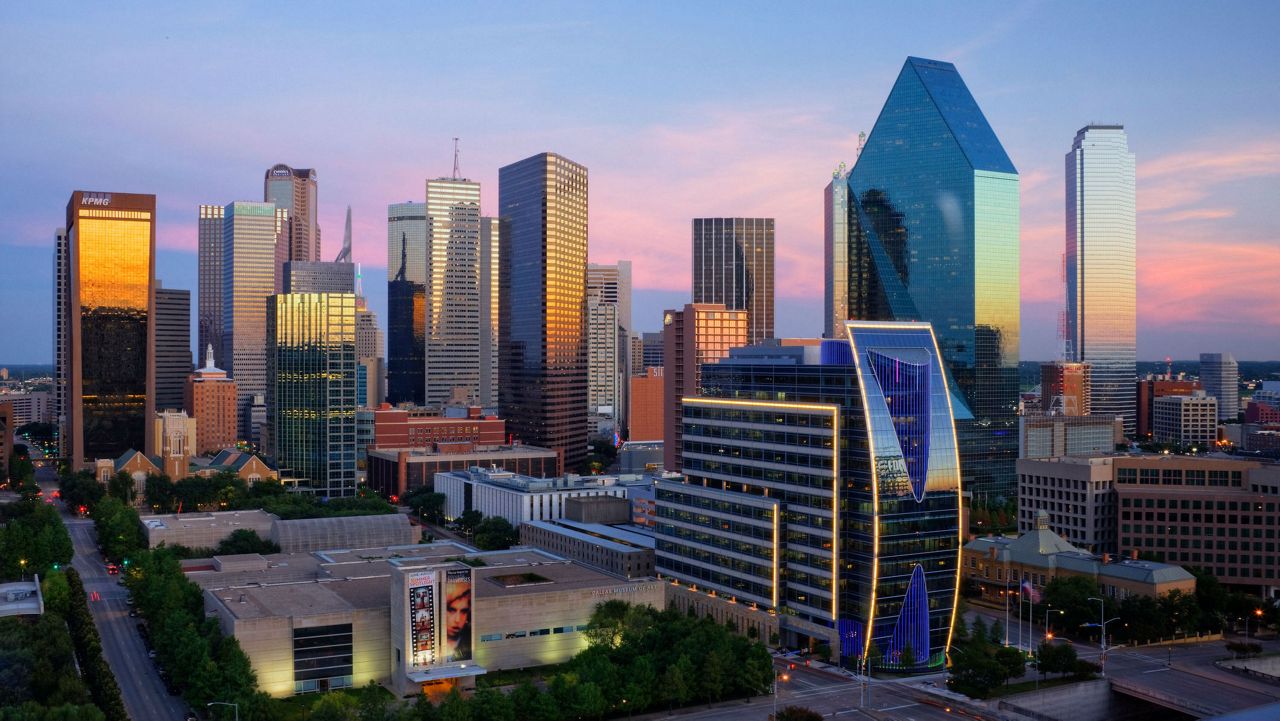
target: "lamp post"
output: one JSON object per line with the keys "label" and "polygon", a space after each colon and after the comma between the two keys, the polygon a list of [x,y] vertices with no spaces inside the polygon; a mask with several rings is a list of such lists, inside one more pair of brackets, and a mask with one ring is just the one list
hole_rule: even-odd
{"label": "lamp post", "polygon": [[1065,615],[1065,610],[1052,609],[1050,608],[1045,611],[1045,636],[1046,640],[1052,640],[1053,636],[1049,626],[1049,617],[1051,613],[1056,613]]}
{"label": "lamp post", "polygon": [[25,567],[28,561],[24,558],[20,559],[21,573],[21,580],[25,582]]}
{"label": "lamp post", "polygon": [[773,692],[773,718],[776,719],[778,712],[778,696],[781,682],[785,682],[789,680],[789,675],[779,670],[775,670],[775,680]]}
{"label": "lamp post", "polygon": [[210,707],[217,705],[228,706],[233,707],[235,721],[239,721],[238,718],[238,703],[228,702],[221,702],[216,701],[212,702],[208,702],[205,706]]}

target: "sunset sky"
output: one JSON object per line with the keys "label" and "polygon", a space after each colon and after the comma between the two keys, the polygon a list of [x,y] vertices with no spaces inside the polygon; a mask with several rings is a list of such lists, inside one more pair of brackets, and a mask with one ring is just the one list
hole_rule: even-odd
{"label": "sunset sky", "polygon": [[450,174],[453,136],[461,137],[463,175],[483,183],[483,213],[497,212],[497,168],[541,151],[556,151],[590,168],[590,259],[634,261],[636,327],[656,331],[662,308],[689,300],[690,218],[701,216],[776,217],[778,335],[818,335],[822,322],[822,191],[840,161],[853,163],[858,131],[869,131],[907,55],[954,61],[1022,176],[1022,358],[1034,361],[1058,357],[1057,314],[1062,305],[1063,158],[1077,129],[1090,122],[1124,123],[1138,164],[1139,359],[1192,358],[1202,351],[1227,351],[1248,360],[1280,359],[1280,47],[1280,3],[1107,2],[1037,3],[385,3],[354,5],[276,2],[268,5],[162,4],[143,10],[124,4],[4,3],[0,11],[0,303],[10,314],[0,333],[0,363],[51,362],[52,238],[73,189],[157,194],[159,276],[167,287],[196,288],[196,206],[261,199],[263,172],[275,162],[318,169],[325,260],[338,253],[346,205],[353,206],[356,261],[364,264],[365,291],[385,328],[386,205],[424,197],[424,179]]}

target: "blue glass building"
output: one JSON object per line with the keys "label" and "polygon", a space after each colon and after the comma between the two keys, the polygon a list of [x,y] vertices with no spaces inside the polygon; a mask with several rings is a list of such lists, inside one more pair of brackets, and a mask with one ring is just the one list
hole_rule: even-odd
{"label": "blue glass building", "polygon": [[732,350],[729,358],[703,368],[703,396],[683,400],[682,477],[660,479],[657,488],[656,558],[659,574],[731,603],[763,608],[776,615],[784,646],[827,643],[847,666],[867,660],[874,666],[912,670],[942,667],[949,646],[957,595],[961,543],[959,462],[947,374],[929,324],[856,321],[845,323],[846,338],[785,345],[776,342]]}
{"label": "blue glass building", "polygon": [[950,377],[963,476],[967,487],[980,497],[1011,498],[1016,494],[1017,418],[1020,316],[1019,253],[1019,197],[1017,172],[953,64],[912,57],[907,60],[848,178],[848,231],[843,263],[829,263],[828,286],[853,319],[931,322]]}

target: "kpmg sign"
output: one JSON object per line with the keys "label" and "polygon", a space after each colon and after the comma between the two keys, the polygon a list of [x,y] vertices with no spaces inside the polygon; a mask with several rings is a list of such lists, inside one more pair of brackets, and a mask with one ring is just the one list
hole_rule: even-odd
{"label": "kpmg sign", "polygon": [[87,192],[82,194],[82,205],[89,206],[110,206],[112,197],[110,193],[95,193]]}

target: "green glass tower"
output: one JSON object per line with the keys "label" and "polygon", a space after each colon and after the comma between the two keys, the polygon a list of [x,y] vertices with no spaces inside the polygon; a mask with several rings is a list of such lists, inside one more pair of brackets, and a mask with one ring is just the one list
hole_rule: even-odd
{"label": "green glass tower", "polygon": [[931,322],[949,375],[964,482],[979,498],[1012,498],[1016,492],[1017,418],[1020,315],[1019,240],[1019,188],[1017,171],[953,64],[908,57],[848,179],[849,216],[845,263],[827,265],[844,270],[841,275],[830,274],[826,283],[845,301],[850,319]]}

